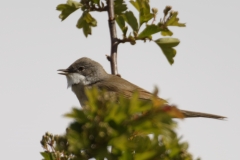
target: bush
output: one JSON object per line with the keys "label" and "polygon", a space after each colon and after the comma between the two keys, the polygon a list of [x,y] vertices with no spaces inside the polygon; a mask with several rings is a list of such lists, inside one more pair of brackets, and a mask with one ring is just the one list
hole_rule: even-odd
{"label": "bush", "polygon": [[175,131],[176,126],[176,122],[173,121],[172,117],[182,118],[182,115],[176,107],[166,105],[164,101],[159,99],[155,96],[153,96],[151,101],[139,101],[137,92],[131,99],[127,99],[121,96],[118,99],[118,104],[107,97],[105,92],[101,92],[96,89],[86,91],[89,99],[86,106],[82,109],[78,108],[73,108],[71,112],[65,115],[65,116],[73,119],[73,121],[66,130],[66,134],[61,136],[46,133],[42,138],[41,143],[45,151],[41,153],[45,160],[82,160],[93,158],[100,160],[104,159],[111,160],[165,160],[191,160],[192,156],[187,152],[188,144],[180,141]]}

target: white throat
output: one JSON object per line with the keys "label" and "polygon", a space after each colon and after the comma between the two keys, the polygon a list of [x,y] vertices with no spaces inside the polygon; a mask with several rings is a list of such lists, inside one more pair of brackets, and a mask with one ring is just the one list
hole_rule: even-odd
{"label": "white throat", "polygon": [[66,75],[68,88],[75,84],[79,84],[79,83],[83,85],[87,85],[91,83],[88,81],[87,80],[85,76],[81,75],[78,73],[68,73],[70,74]]}

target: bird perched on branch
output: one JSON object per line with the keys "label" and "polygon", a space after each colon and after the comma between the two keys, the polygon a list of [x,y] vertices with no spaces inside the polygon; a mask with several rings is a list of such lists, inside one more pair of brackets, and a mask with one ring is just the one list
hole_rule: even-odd
{"label": "bird perched on branch", "polygon": [[[139,96],[139,99],[146,100],[150,100],[153,95],[149,92],[145,90],[118,76],[114,75],[108,74],[101,65],[97,62],[85,57],[84,57],[77,60],[66,69],[59,69],[61,75],[65,75],[67,79],[68,87],[71,87],[73,91],[77,97],[81,105],[84,106],[85,102],[87,101],[87,97],[85,93],[85,87],[90,88],[95,87],[101,90],[105,90],[109,95],[122,95],[127,98],[131,98],[134,92],[138,92]],[[199,117],[219,119],[224,119],[225,117],[217,115],[205,113],[189,111],[185,110],[180,110],[183,115],[187,118],[192,117]]]}

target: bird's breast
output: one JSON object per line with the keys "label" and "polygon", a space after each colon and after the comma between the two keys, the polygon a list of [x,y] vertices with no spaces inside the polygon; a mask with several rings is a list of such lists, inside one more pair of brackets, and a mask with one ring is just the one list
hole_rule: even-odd
{"label": "bird's breast", "polygon": [[79,101],[82,107],[84,106],[86,101],[87,101],[87,97],[85,93],[85,89],[84,85],[79,83],[80,84],[76,84],[72,85],[72,90],[75,94]]}

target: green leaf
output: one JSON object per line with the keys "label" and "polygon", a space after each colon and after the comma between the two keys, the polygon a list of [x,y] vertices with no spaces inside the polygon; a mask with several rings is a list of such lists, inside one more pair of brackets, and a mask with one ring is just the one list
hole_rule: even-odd
{"label": "green leaf", "polygon": [[40,154],[45,158],[42,160],[55,160],[56,159],[53,153],[49,152],[40,152]]}
{"label": "green leaf", "polygon": [[151,12],[150,14],[150,9],[149,2],[145,1],[144,0],[141,4],[140,13],[140,26],[144,23],[149,21],[149,20],[153,18],[153,14]]}
{"label": "green leaf", "polygon": [[122,31],[123,32],[123,36],[126,37],[126,34],[128,29],[126,25],[125,26],[125,21],[123,17],[124,16],[118,15],[114,18],[116,18],[116,21],[118,25]]}
{"label": "green leaf", "polygon": [[93,27],[97,26],[97,21],[93,18],[89,12],[85,11],[84,11],[82,15],[79,19],[76,26],[80,29],[83,28],[83,32],[86,37],[89,35],[91,35],[91,27]]}
{"label": "green leaf", "polygon": [[140,27],[143,23],[150,21],[149,20],[153,18],[153,14],[150,11],[150,9],[149,0],[139,0],[133,1],[135,0],[130,0],[130,2],[139,12]]}
{"label": "green leaf", "polygon": [[86,23],[84,23],[83,26],[83,32],[86,37],[89,35],[91,35],[91,27]]}
{"label": "green leaf", "polygon": [[122,32],[125,27],[125,22],[123,17],[121,16],[116,16],[116,21],[121,30],[122,30]]}
{"label": "green leaf", "polygon": [[179,23],[179,18],[177,17],[178,13],[179,12],[172,12],[170,17],[169,18],[166,22],[167,27],[168,26],[172,26],[185,27],[186,26],[185,23]]}
{"label": "green leaf", "polygon": [[138,31],[138,24],[137,20],[132,11],[129,11],[125,12],[124,16],[125,20],[131,27],[134,31]]}
{"label": "green leaf", "polygon": [[126,5],[124,0],[114,0],[114,11],[116,15],[120,15],[125,11],[127,10],[127,5]]}
{"label": "green leaf", "polygon": [[73,108],[71,113],[66,114],[63,116],[70,118],[74,118],[75,119],[80,123],[86,123],[86,122],[88,119],[85,115],[83,111],[84,110],[80,110],[76,108]]}
{"label": "green leaf", "polygon": [[61,15],[60,13],[59,18],[63,21],[65,19],[72,13],[78,9],[82,7],[82,4],[78,2],[72,0],[68,0],[66,4],[62,4],[58,5],[56,9],[59,11],[61,11]]}
{"label": "green leaf", "polygon": [[97,22],[96,19],[93,18],[89,12],[86,12],[85,17],[85,19],[88,24],[93,27],[97,26]]}
{"label": "green leaf", "polygon": [[138,2],[139,1],[130,0],[130,2],[139,12],[140,10],[140,6]]}
{"label": "green leaf", "polygon": [[130,2],[140,13],[140,9],[143,8],[148,8],[150,14],[150,11],[149,0],[137,0],[133,1],[135,0],[130,0]]}
{"label": "green leaf", "polygon": [[165,28],[162,32],[161,30],[161,35],[164,36],[172,36],[173,34],[174,33],[167,28]]}
{"label": "green leaf", "polygon": [[146,27],[138,36],[139,39],[146,38],[150,38],[151,36],[152,35],[156,33],[161,31],[161,28],[154,24],[150,25],[147,25]]}
{"label": "green leaf", "polygon": [[178,39],[174,38],[161,38],[157,40],[155,40],[155,42],[162,50],[167,59],[171,65],[174,63],[174,59],[172,58],[174,58],[176,54],[176,50],[173,47],[177,46],[180,42]]}
{"label": "green leaf", "polygon": [[153,14],[150,13],[150,11],[149,13],[147,9],[143,8],[140,10],[140,26],[144,23],[149,21],[149,20],[153,18]]}

